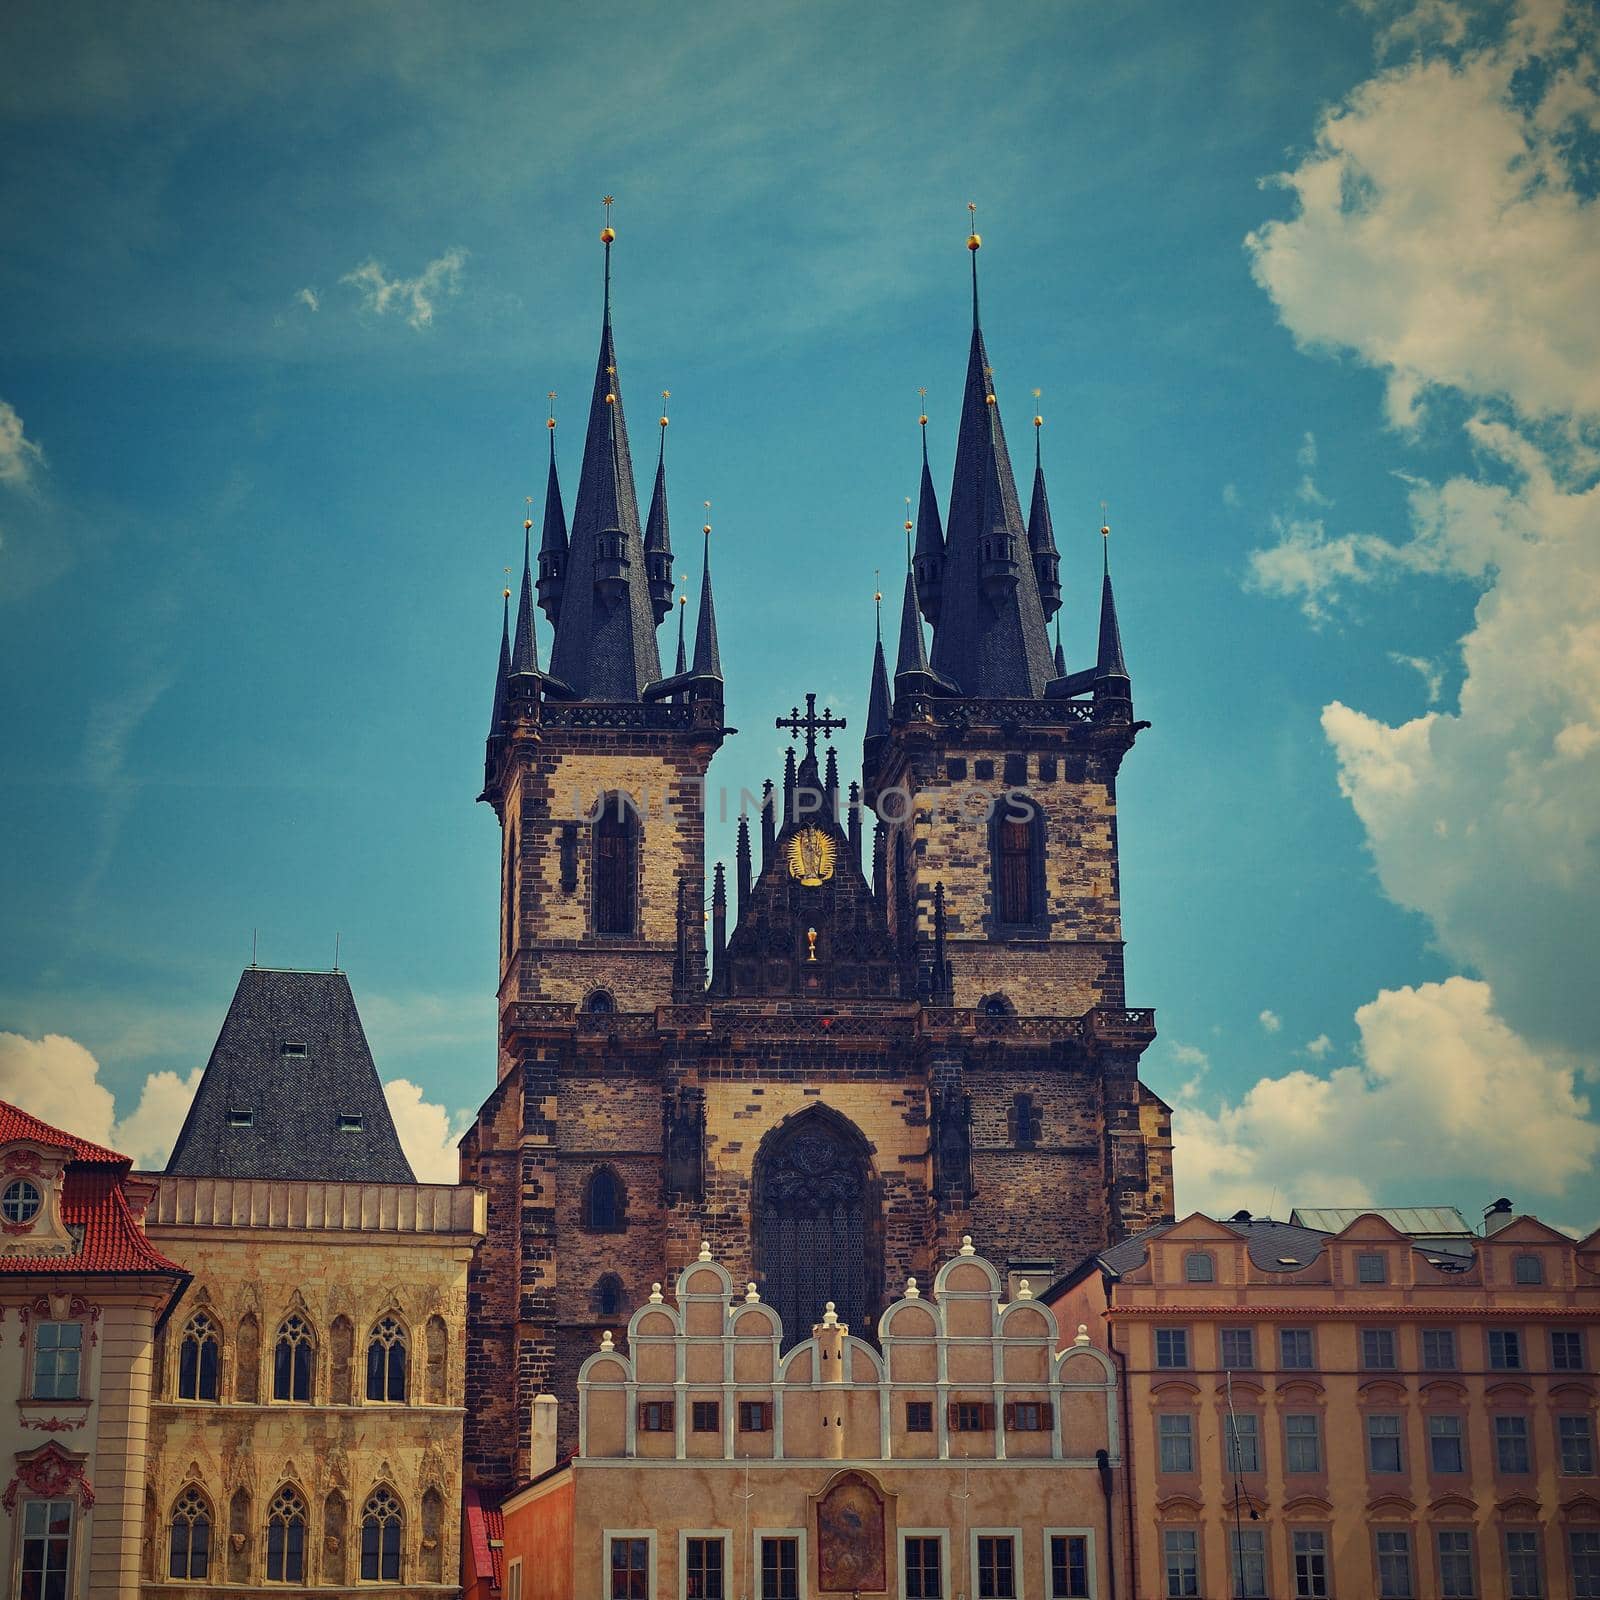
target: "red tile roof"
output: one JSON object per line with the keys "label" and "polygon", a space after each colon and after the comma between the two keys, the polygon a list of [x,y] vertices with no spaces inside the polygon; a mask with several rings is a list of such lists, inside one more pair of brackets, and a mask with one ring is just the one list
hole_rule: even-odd
{"label": "red tile roof", "polygon": [[464,1492],[468,1570],[461,1575],[468,1593],[482,1592],[480,1585],[486,1580],[495,1594],[504,1588],[504,1518],[499,1507],[485,1507],[477,1487],[469,1485]]}
{"label": "red tile roof", "polygon": [[186,1276],[185,1270],[154,1248],[135,1219],[123,1191],[131,1159],[53,1127],[6,1102],[0,1100],[0,1146],[21,1140],[69,1151],[62,1187],[62,1220],[77,1241],[77,1249],[70,1255],[17,1254],[0,1257],[0,1275],[143,1273]]}

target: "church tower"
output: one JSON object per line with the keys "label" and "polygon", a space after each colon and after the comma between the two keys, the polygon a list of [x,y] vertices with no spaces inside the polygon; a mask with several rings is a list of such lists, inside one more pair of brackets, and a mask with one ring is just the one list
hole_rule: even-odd
{"label": "church tower", "polygon": [[[1124,985],[1116,800],[1120,766],[1146,723],[1135,721],[1109,571],[1104,572],[1095,665],[1069,674],[1059,644],[1052,655],[1046,626],[1062,605],[1059,565],[1038,437],[1029,517],[1024,522],[979,313],[977,257],[982,241],[975,230],[968,239],[972,273],[972,327],[952,485],[943,527],[924,447],[918,514],[908,561],[892,696],[888,690],[880,645],[872,671],[862,788],[877,814],[880,893],[899,950],[914,967],[924,1001],[973,1011],[996,1044],[936,1067],[936,1115],[970,1117],[969,1199],[953,1209],[949,1233],[969,1225],[993,1252],[1053,1254],[1029,1205],[1096,1204],[1114,1237],[1157,1220],[1172,1201],[1165,1107],[1137,1082],[1137,1059],[1154,1036],[1153,1012],[1127,1007]],[[933,626],[931,653],[924,644],[923,618]]]}

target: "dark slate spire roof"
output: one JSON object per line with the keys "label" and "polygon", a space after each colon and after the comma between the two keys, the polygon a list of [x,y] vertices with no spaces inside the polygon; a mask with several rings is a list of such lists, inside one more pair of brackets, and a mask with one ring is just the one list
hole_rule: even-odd
{"label": "dark slate spire roof", "polygon": [[672,574],[673,556],[670,543],[670,531],[664,469],[664,445],[668,418],[663,414],[660,425],[660,443],[657,468],[644,539],[648,582],[656,623],[661,624],[672,605],[673,593]]}
{"label": "dark slate spire roof", "polygon": [[927,449],[926,417],[921,420],[922,442],[922,463],[915,545],[915,570],[922,613],[933,627],[938,624],[942,600],[943,576],[946,548],[939,507],[930,472]]}
{"label": "dark slate spire roof", "polygon": [[889,734],[892,702],[881,633],[881,608],[874,652],[865,734],[867,741]]}
{"label": "dark slate spire roof", "polygon": [[552,651],[551,672],[580,701],[637,702],[645,686],[661,678],[653,609],[648,583],[612,328],[610,298],[610,245],[607,241],[602,332],[569,544],[564,588]]}
{"label": "dark slate spire roof", "polygon": [[682,677],[687,673],[687,661],[685,644],[684,614],[687,607],[687,596],[681,596],[678,603],[678,627],[675,666],[675,676]]}
{"label": "dark slate spire roof", "polygon": [[276,971],[251,967],[243,973],[165,1171],[183,1175],[351,1182],[416,1182],[399,1142],[345,974],[341,972]]}
{"label": "dark slate spire roof", "polygon": [[530,543],[531,520],[525,519],[525,551],[517,620],[509,668],[513,675],[536,675],[539,671],[533,616],[534,609]]}
{"label": "dark slate spire roof", "polygon": [[1060,610],[1061,588],[1059,578],[1059,554],[1056,544],[1043,471],[1040,442],[1041,426],[1035,418],[1036,461],[1028,523],[1028,540],[1040,594],[1041,606],[1046,621]]}
{"label": "dark slate spire roof", "polygon": [[694,648],[692,670],[694,676],[721,678],[720,654],[712,588],[712,578],[709,563],[709,548],[710,530],[708,526],[704,532],[702,585]]}
{"label": "dark slate spire roof", "polygon": [[975,250],[973,260],[973,327],[946,530],[943,594],[932,654],[932,666],[967,696],[1036,697],[1054,675],[1043,613],[997,403],[991,403],[991,373],[978,314]]}
{"label": "dark slate spire roof", "polygon": [[556,463],[554,421],[552,416],[549,428],[549,462],[546,499],[542,527],[538,588],[540,605],[553,627],[559,616],[561,596],[564,586],[568,549],[568,533]]}
{"label": "dark slate spire roof", "polygon": [[1105,557],[1096,667],[1096,677],[1129,677],[1124,658],[1109,567],[1108,540]]}
{"label": "dark slate spire roof", "polygon": [[511,655],[509,633],[509,593],[503,597],[503,622],[499,658],[497,667],[489,734],[491,738],[500,731],[506,707]]}
{"label": "dark slate spire roof", "polygon": [[1064,652],[1060,632],[1060,615],[1058,610],[1056,617],[1056,640],[1054,650],[1054,662],[1056,676],[1058,679],[1067,677]]}
{"label": "dark slate spire roof", "polygon": [[918,610],[916,585],[913,572],[908,568],[905,583],[894,689],[896,698],[903,694],[929,693],[948,694],[952,692],[951,685],[930,666],[923,637],[921,620]]}

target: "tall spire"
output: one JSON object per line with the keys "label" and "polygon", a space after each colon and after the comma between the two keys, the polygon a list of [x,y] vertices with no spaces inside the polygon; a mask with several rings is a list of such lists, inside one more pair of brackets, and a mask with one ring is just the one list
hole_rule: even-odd
{"label": "tall spire", "polygon": [[525,516],[524,523],[525,544],[523,569],[514,643],[509,669],[513,675],[538,675],[537,649],[533,617],[533,587],[531,573],[531,516]]}
{"label": "tall spire", "polygon": [[[1036,452],[1035,470],[1028,522],[1028,538],[1042,610],[1047,621],[1060,610],[1061,586],[1059,578],[1059,553],[1056,545],[1042,467],[1041,439],[1043,422],[1042,415],[1036,413],[1033,420],[1035,432]],[[1041,391],[1035,389],[1036,402]]]}
{"label": "tall spire", "polygon": [[1113,678],[1128,679],[1109,568],[1109,525],[1103,525],[1100,531],[1103,539],[1103,581],[1096,664],[1096,677],[1102,679]]}
{"label": "tall spire", "polygon": [[664,466],[664,445],[669,419],[664,408],[671,392],[663,390],[663,410],[659,420],[660,438],[657,468],[644,539],[648,583],[657,626],[672,607],[673,587],[672,574],[673,556],[671,548]]}
{"label": "tall spire", "polygon": [[601,234],[605,256],[602,330],[569,545],[564,586],[552,652],[551,672],[578,700],[619,702],[639,701],[644,686],[661,678],[653,605],[647,575],[611,321],[610,262],[614,239],[609,219]]}
{"label": "tall spire", "polygon": [[1053,674],[1043,612],[1003,430],[978,313],[976,254],[982,242],[975,230],[966,241],[973,256],[973,327],[946,530],[943,594],[931,659],[933,667],[968,696],[1020,698],[1038,697]]}
{"label": "tall spire", "polygon": [[549,461],[539,563],[538,593],[540,606],[552,626],[557,623],[564,584],[568,552],[568,532],[556,464],[554,407],[555,391],[549,392],[550,412],[547,422],[549,441]]}
{"label": "tall spire", "polygon": [[[928,417],[924,409],[918,417],[921,436],[922,462],[917,518],[914,567],[921,610],[931,626],[937,626],[941,607],[945,553],[945,541],[938,502],[932,481],[928,458],[927,437]],[[919,396],[925,398],[926,390],[919,390]]]}
{"label": "tall spire", "polygon": [[702,585],[693,656],[692,671],[695,676],[721,678],[720,656],[709,562],[709,545],[711,525],[708,519],[703,528],[703,568]]}

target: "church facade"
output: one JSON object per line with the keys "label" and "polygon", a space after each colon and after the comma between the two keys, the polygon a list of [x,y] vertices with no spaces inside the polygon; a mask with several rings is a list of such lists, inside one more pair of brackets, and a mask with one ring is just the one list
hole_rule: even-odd
{"label": "church facade", "polygon": [[[507,598],[482,794],[501,824],[499,1079],[462,1144],[462,1180],[488,1193],[488,1231],[468,1279],[466,1479],[490,1497],[530,1476],[535,1396],[557,1397],[562,1456],[576,1450],[579,1370],[607,1329],[617,1332],[707,1246],[737,1284],[752,1283],[797,1339],[819,1322],[826,1302],[869,1339],[909,1276],[927,1280],[969,1234],[1006,1279],[1044,1282],[1090,1253],[1171,1216],[1170,1117],[1137,1075],[1155,1020],[1124,994],[1116,819],[1118,773],[1139,732],[1107,570],[1095,664],[1072,673],[1046,631],[1062,597],[1042,465],[1023,517],[978,316],[975,233],[971,346],[952,489],[943,511],[925,459],[893,677],[879,637],[858,775],[840,776],[839,721],[808,696],[790,718],[783,773],[740,821],[734,865],[707,874],[703,786],[727,729],[708,529],[694,642],[664,671],[656,631],[674,607],[664,448],[647,516],[640,522],[612,323],[608,225],[604,314],[582,463],[569,526],[553,451],[537,550],[531,521],[515,617]],[[535,609],[553,626],[548,667],[540,664]]]}

